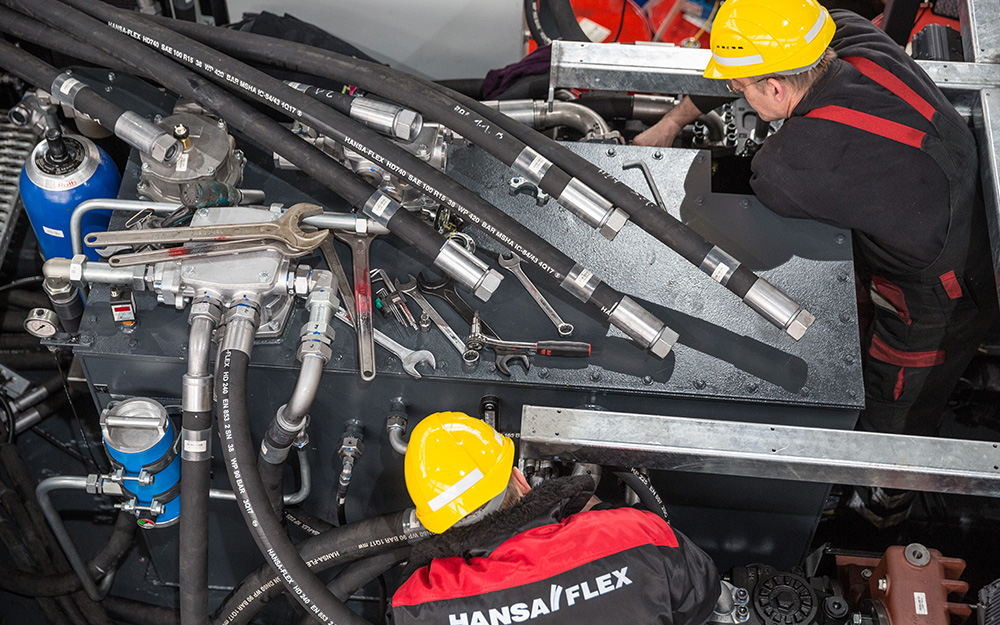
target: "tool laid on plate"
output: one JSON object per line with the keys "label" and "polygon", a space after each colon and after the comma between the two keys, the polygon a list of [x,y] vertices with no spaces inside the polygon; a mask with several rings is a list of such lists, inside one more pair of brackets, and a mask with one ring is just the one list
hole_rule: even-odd
{"label": "tool laid on plate", "polygon": [[370,270],[370,275],[373,288],[376,281],[380,281],[385,285],[376,292],[376,307],[387,317],[392,314],[401,325],[412,327],[414,331],[418,329],[415,319],[407,307],[405,299],[394,285],[393,281],[384,269],[375,268]]}
{"label": "tool laid on plate", "polygon": [[352,251],[353,275],[354,316],[355,328],[358,336],[359,364],[360,375],[363,380],[369,381],[375,378],[374,346],[369,258],[370,244],[375,235],[362,226],[367,221],[357,220],[358,230],[354,232],[337,231],[335,237],[348,244]]}
{"label": "tool laid on plate", "polygon": [[555,326],[560,336],[566,337],[571,336],[574,330],[574,326],[564,321],[524,272],[519,257],[513,254],[501,253],[499,257],[499,264],[504,268],[513,273],[518,280],[541,309]]}
{"label": "tool laid on plate", "polygon": [[[434,354],[427,350],[411,350],[392,339],[378,330],[373,328],[373,341],[400,359],[404,372],[417,379],[421,379],[421,375],[415,366],[422,363],[428,365],[433,369],[437,368]],[[341,307],[335,315],[338,319],[353,327],[354,325],[346,311]]]}
{"label": "tool laid on plate", "polygon": [[478,351],[484,347],[488,347],[494,350],[498,355],[502,353],[506,356],[523,356],[532,355],[562,357],[587,357],[591,355],[592,348],[589,343],[572,341],[550,341],[524,342],[506,341],[484,334],[479,312],[475,310],[469,335],[466,341],[466,350],[465,358],[467,362],[474,362],[479,359]]}
{"label": "tool laid on plate", "polygon": [[407,275],[407,283],[402,283],[397,279],[394,284],[397,290],[410,296],[416,301],[422,312],[422,317],[426,316],[442,333],[463,357],[466,350],[465,343],[443,318],[418,289],[418,281],[411,275]]}

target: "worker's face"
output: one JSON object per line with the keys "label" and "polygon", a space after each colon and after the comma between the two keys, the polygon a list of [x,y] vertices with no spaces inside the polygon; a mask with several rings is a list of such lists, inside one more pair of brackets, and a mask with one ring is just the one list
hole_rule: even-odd
{"label": "worker's face", "polygon": [[786,118],[790,115],[787,84],[783,81],[775,78],[760,79],[744,78],[726,80],[727,86],[731,92],[743,95],[751,107],[757,112],[759,117],[766,121],[774,121]]}

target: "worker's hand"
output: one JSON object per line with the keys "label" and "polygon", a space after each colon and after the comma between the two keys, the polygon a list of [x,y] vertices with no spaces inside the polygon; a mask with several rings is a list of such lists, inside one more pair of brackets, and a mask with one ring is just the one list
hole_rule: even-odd
{"label": "worker's hand", "polygon": [[678,124],[671,119],[666,117],[645,131],[636,136],[633,141],[633,145],[655,147],[670,147],[681,128]]}

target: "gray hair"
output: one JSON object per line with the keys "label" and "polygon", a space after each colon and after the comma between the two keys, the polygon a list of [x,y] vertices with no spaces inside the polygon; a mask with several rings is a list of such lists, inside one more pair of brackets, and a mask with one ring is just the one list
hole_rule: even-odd
{"label": "gray hair", "polygon": [[784,81],[797,90],[806,91],[814,84],[816,80],[826,72],[833,60],[838,57],[837,52],[828,46],[821,58],[810,68],[804,71],[792,74],[784,73],[773,73],[755,77],[751,79],[751,84],[764,82],[771,78]]}

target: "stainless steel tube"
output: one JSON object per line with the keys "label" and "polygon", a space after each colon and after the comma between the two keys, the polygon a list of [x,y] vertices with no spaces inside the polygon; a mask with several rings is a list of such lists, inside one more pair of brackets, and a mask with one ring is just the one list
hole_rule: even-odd
{"label": "stainless steel tube", "polygon": [[83,476],[55,476],[46,479],[39,483],[36,489],[36,497],[51,528],[66,556],[73,570],[76,574],[88,596],[93,600],[100,602],[103,598],[88,571],[87,567],[76,548],[50,498],[50,493],[57,490],[87,490],[87,478]]}
{"label": "stainless steel tube", "polygon": [[[298,450],[299,468],[299,475],[300,487],[298,491],[283,496],[283,501],[285,505],[297,505],[306,499],[309,495],[311,491],[311,467],[309,463],[307,453],[303,450]],[[209,492],[210,499],[236,501],[236,494],[229,490],[212,488]]]}

